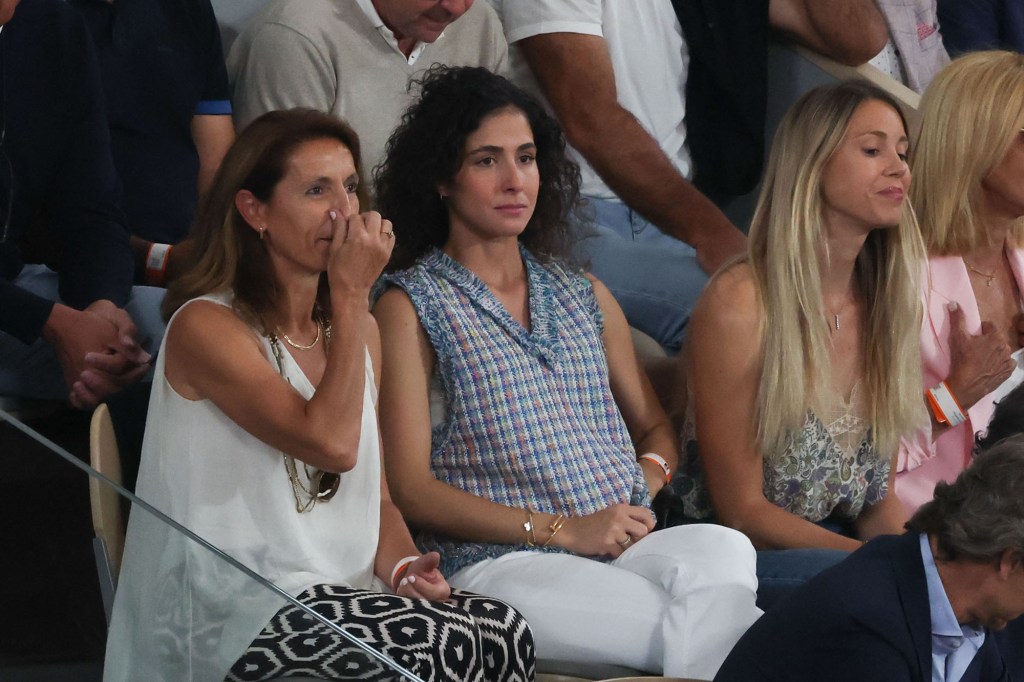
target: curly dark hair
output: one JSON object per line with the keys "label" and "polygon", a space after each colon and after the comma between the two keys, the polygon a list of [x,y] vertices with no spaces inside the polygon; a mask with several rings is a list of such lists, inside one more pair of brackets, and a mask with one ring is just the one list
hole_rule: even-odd
{"label": "curly dark hair", "polygon": [[980,452],[1013,435],[1024,433],[1024,383],[1014,389],[996,404],[995,411],[983,435],[979,432],[975,442],[975,452]]}
{"label": "curly dark hair", "polygon": [[580,174],[578,166],[565,155],[566,144],[560,126],[537,101],[506,79],[480,67],[446,67],[438,65],[430,69],[419,82],[421,98],[404,113],[401,123],[391,136],[386,147],[386,158],[375,170],[377,209],[392,222],[397,241],[387,271],[407,269],[432,246],[441,248],[448,239],[449,225],[448,208],[438,194],[438,186],[452,181],[462,165],[467,137],[479,128],[483,120],[494,112],[511,107],[522,112],[530,125],[536,146],[540,184],[535,210],[519,241],[538,259],[567,258],[570,244],[569,217],[579,203]]}

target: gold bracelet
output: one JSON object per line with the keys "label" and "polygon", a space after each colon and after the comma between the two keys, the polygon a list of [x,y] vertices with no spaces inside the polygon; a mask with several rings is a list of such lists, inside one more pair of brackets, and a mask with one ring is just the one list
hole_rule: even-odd
{"label": "gold bracelet", "polygon": [[528,507],[526,511],[527,520],[522,524],[526,535],[526,544],[531,547],[536,547],[536,539],[534,530],[533,513]]}
{"label": "gold bracelet", "polygon": [[551,532],[547,540],[543,543],[542,547],[547,547],[556,534],[564,526],[568,519],[562,514],[558,514],[555,520],[548,528]]}

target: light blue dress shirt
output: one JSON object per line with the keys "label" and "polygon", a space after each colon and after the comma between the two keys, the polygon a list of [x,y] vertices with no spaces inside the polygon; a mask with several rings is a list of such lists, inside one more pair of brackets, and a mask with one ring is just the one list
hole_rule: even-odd
{"label": "light blue dress shirt", "polygon": [[927,534],[920,534],[920,549],[924,566],[929,600],[932,638],[932,682],[956,682],[960,680],[984,642],[986,634],[983,628],[959,624],[941,581],[930,546]]}

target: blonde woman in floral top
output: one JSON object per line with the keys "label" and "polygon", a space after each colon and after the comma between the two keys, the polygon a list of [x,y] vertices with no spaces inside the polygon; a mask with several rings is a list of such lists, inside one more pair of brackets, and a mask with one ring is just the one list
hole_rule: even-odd
{"label": "blonde woman in floral top", "polygon": [[797,103],[780,125],[752,227],[747,258],[720,272],[703,295],[692,319],[686,365],[689,418],[683,433],[686,455],[672,487],[682,496],[687,516],[700,520],[713,519],[744,532],[758,550],[759,604],[766,609],[780,596],[875,535],[900,532],[906,517],[892,490],[892,461],[900,436],[912,430],[918,416],[920,372],[916,338],[921,312],[916,290],[924,250],[905,197],[909,183],[907,126],[894,100],[877,87],[860,80],[812,90]]}

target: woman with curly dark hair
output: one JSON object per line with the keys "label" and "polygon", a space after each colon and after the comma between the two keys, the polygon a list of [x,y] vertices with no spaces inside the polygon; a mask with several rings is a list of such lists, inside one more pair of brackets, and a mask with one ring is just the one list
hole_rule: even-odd
{"label": "woman with curly dark hair", "polygon": [[[420,544],[442,553],[442,568],[452,585],[500,596],[521,611],[534,628],[540,658],[613,664],[684,677],[711,678],[735,641],[756,617],[753,548],[740,533],[711,524],[652,532],[651,495],[665,484],[678,458],[673,431],[633,353],[629,329],[621,310],[603,284],[566,263],[566,220],[578,201],[578,169],[567,159],[560,129],[538,104],[506,80],[479,68],[432,71],[423,83],[422,99],[407,112],[377,173],[378,205],[392,219],[397,243],[384,281],[389,285],[373,310],[382,332],[384,365],[380,417],[391,491],[408,520],[421,529]],[[431,391],[444,397],[432,405]]]}

